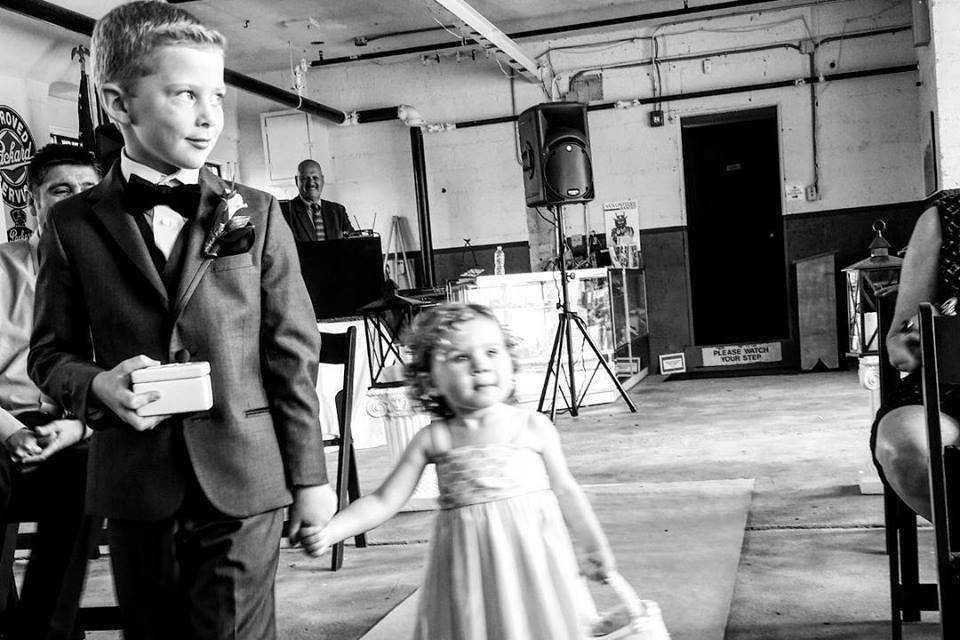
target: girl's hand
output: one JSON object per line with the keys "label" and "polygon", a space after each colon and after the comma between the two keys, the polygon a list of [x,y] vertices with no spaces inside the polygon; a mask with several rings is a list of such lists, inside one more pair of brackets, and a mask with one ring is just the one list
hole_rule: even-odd
{"label": "girl's hand", "polygon": [[616,572],[616,563],[612,553],[608,546],[598,549],[587,551],[580,559],[580,572],[589,579],[600,582],[604,581],[610,575]]}
{"label": "girl's hand", "polygon": [[312,557],[318,557],[324,554],[336,541],[331,538],[325,527],[315,527],[307,526],[300,529],[300,536],[299,540],[306,554]]}

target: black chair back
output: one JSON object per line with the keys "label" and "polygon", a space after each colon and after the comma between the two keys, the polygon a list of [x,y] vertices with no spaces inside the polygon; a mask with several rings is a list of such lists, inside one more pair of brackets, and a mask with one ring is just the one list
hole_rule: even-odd
{"label": "black chair back", "polygon": [[[950,639],[960,637],[960,564],[960,554],[954,551],[960,531],[960,513],[951,511],[957,500],[957,468],[945,468],[945,455],[941,429],[941,384],[954,384],[960,382],[960,318],[953,316],[936,316],[933,305],[924,302],[919,308],[921,347],[923,370],[923,393],[929,448],[928,476],[930,485],[931,508],[935,535],[942,636]],[[949,461],[954,462],[952,453]]]}

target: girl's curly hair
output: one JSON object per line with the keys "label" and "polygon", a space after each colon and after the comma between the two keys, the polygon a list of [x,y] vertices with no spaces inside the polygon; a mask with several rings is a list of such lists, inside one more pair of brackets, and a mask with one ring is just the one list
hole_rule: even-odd
{"label": "girl's curly hair", "polygon": [[[434,352],[448,342],[449,336],[460,324],[476,319],[487,319],[495,323],[499,327],[512,362],[514,373],[518,367],[516,349],[518,342],[503,326],[498,319],[488,307],[471,303],[446,303],[420,312],[406,333],[403,342],[410,354],[405,369],[405,374],[410,384],[410,394],[414,400],[436,416],[447,419],[455,416],[454,412],[443,397],[433,392],[430,374]],[[515,388],[511,393],[512,400]]]}

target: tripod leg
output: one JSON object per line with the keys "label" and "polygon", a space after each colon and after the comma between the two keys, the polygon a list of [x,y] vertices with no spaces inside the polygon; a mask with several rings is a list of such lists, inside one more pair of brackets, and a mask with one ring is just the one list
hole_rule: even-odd
{"label": "tripod leg", "polygon": [[[568,379],[570,394],[568,408],[571,416],[577,417],[579,404],[577,400],[576,385],[576,378],[574,368],[574,356],[572,346],[572,332],[573,328],[569,322],[571,314],[565,311],[564,314],[565,336],[567,355],[568,372],[569,380]],[[574,314],[573,318],[578,318]]]}
{"label": "tripod leg", "polygon": [[636,412],[636,408],[634,404],[601,353],[591,337],[583,319],[573,312],[572,316],[587,342],[610,378],[623,399],[632,412]]}
{"label": "tripod leg", "polygon": [[558,329],[555,335],[550,357],[548,361],[547,369],[542,388],[538,405],[537,412],[543,412],[544,408],[544,402],[549,384],[551,374],[554,368],[554,364],[558,361],[558,350],[560,343],[562,320],[562,314],[559,316]]}
{"label": "tripod leg", "polygon": [[562,370],[563,339],[568,325],[565,315],[561,313],[558,321],[557,338],[558,342],[556,363],[555,361],[554,382],[552,396],[550,418],[551,422],[555,422],[557,395],[559,387],[561,368]]}

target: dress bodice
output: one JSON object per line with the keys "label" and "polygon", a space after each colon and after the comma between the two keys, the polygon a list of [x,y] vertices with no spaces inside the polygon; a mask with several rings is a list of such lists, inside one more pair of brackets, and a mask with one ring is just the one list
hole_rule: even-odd
{"label": "dress bodice", "polygon": [[952,297],[960,297],[960,189],[945,190],[932,204],[936,206],[938,211],[941,229],[941,245],[938,263],[937,292],[936,299],[939,304]]}
{"label": "dress bodice", "polygon": [[549,479],[542,459],[538,452],[529,447],[516,444],[482,444],[456,447],[438,455],[435,460],[440,493],[439,502],[440,509],[451,509],[469,505],[490,502],[550,489]]}

